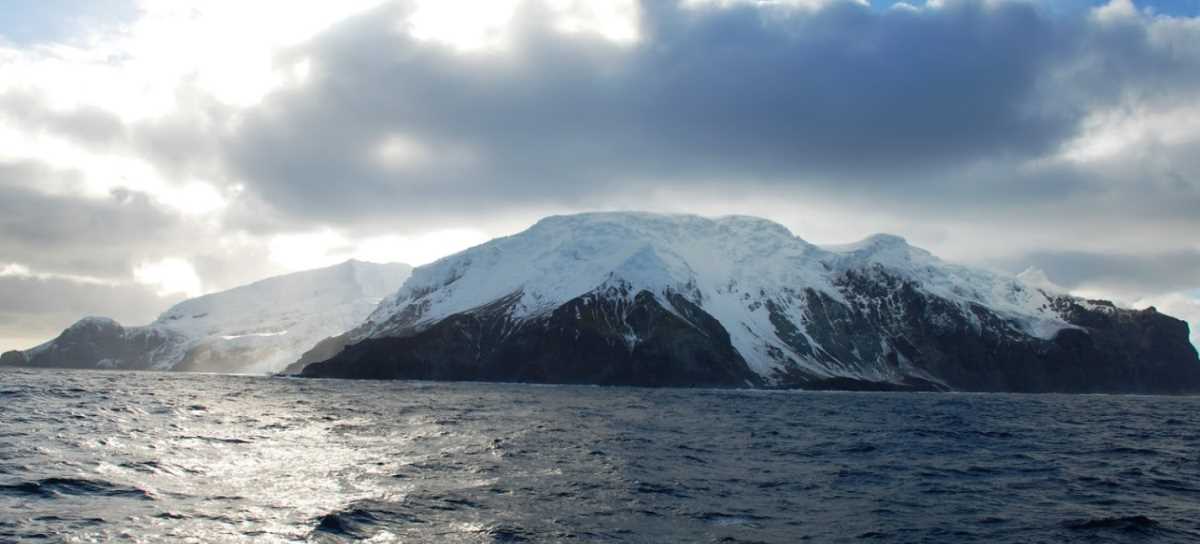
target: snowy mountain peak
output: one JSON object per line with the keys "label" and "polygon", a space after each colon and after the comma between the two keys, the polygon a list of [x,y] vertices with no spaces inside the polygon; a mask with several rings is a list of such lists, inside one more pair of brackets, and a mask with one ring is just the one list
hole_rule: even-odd
{"label": "snowy mountain peak", "polygon": [[107,329],[120,328],[120,324],[116,321],[110,318],[99,316],[87,316],[79,320],[66,329],[71,332],[87,329]]}
{"label": "snowy mountain peak", "polygon": [[385,336],[414,325],[433,322],[446,316],[487,305],[493,301],[520,293],[520,301],[513,309],[513,319],[521,319],[553,310],[567,301],[598,288],[612,278],[619,278],[657,295],[691,285],[699,295],[716,301],[735,296],[737,286],[756,286],[776,291],[788,285],[807,285],[833,293],[817,249],[774,222],[742,215],[712,219],[691,215],[667,215],[633,212],[611,212],[548,217],[518,235],[500,238],[417,269],[399,292],[385,300],[355,336]]}
{"label": "snowy mountain peak", "polygon": [[877,234],[855,244],[823,248],[807,243],[776,222],[748,216],[709,218],[691,215],[610,212],[548,217],[517,235],[500,238],[416,269],[401,290],[381,303],[364,324],[351,334],[352,341],[412,334],[453,315],[494,307],[498,301],[512,301],[506,308],[508,318],[518,323],[545,316],[575,298],[621,285],[627,297],[645,291],[670,311],[672,294],[679,294],[724,325],[733,345],[753,370],[767,376],[780,370],[781,361],[790,361],[815,374],[832,374],[827,356],[793,344],[779,328],[782,320],[801,325],[812,320],[809,305],[814,296],[853,307],[859,295],[845,285],[856,276],[889,277],[908,282],[954,306],[971,320],[976,306],[989,308],[1028,333],[1042,338],[1068,326],[1051,310],[1047,297],[1009,277],[946,263],[895,235]]}
{"label": "snowy mountain peak", "polygon": [[799,240],[791,231],[781,224],[762,218],[744,215],[727,215],[713,219],[717,225],[743,236],[766,237],[771,236],[786,239],[794,239]]}
{"label": "snowy mountain peak", "polygon": [[877,233],[867,237],[860,241],[847,244],[821,246],[825,249],[837,253],[855,253],[872,254],[886,251],[907,250],[911,249],[906,239],[900,236],[883,233]]}
{"label": "snowy mountain peak", "polygon": [[612,233],[638,233],[644,235],[655,234],[659,236],[694,236],[718,233],[728,236],[767,238],[802,242],[784,226],[771,220],[745,215],[731,215],[712,218],[689,214],[663,214],[644,212],[591,212],[578,214],[549,216],[535,223],[527,232],[567,231],[584,235],[598,234],[606,231]]}
{"label": "snowy mountain peak", "polygon": [[910,245],[905,238],[894,235],[881,233],[872,235],[857,242],[846,244],[821,246],[823,250],[839,255],[843,262],[859,263],[867,261],[898,268],[910,268],[915,266],[940,265],[941,261],[925,250]]}

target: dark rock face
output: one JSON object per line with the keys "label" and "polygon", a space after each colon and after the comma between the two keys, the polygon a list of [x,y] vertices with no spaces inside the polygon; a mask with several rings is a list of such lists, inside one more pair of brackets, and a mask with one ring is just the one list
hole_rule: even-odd
{"label": "dark rock face", "polygon": [[0,366],[29,366],[28,360],[25,356],[23,352],[16,350],[12,350],[0,354]]}
{"label": "dark rock face", "polygon": [[290,376],[299,375],[310,364],[327,360],[335,356],[351,342],[346,334],[326,338],[317,343],[314,347],[303,353],[299,360],[287,366],[280,374]]}
{"label": "dark rock face", "polygon": [[100,318],[88,318],[74,324],[53,341],[43,348],[36,348],[22,352],[7,352],[0,360],[0,364],[10,366],[73,368],[101,368],[146,369],[151,367],[152,355],[160,350],[169,349],[179,343],[179,339],[168,332],[156,329],[126,328],[113,320]]}
{"label": "dark rock face", "polygon": [[472,313],[452,316],[412,336],[370,340],[351,345],[328,361],[308,365],[303,371],[304,376],[349,378],[450,380],[692,387],[746,387],[764,384],[730,344],[728,334],[716,321],[681,296],[670,296],[671,309],[664,308],[653,296],[644,291],[628,298],[611,293],[596,293],[573,299],[544,318],[515,323],[507,319],[507,310],[516,298],[506,299]]}
{"label": "dark rock face", "polygon": [[868,274],[848,274],[841,279],[841,288],[855,300],[875,302],[869,305],[846,306],[810,293],[826,319],[815,320],[808,333],[844,361],[848,352],[870,353],[882,344],[890,349],[875,357],[885,365],[895,365],[900,358],[951,389],[964,391],[1035,392],[1183,393],[1200,391],[1200,366],[1186,323],[1152,310],[1124,310],[1104,301],[1084,301],[1066,296],[1053,298],[1054,310],[1076,328],[1062,329],[1050,341],[1031,336],[982,305],[971,307],[969,315],[956,306],[920,290],[917,285],[876,270]]}
{"label": "dark rock face", "polygon": [[[812,290],[797,290],[789,300],[767,303],[776,334],[796,353],[842,372],[836,376],[818,375],[779,354],[780,371],[768,378],[754,373],[732,345],[724,326],[682,295],[670,293],[668,309],[648,292],[594,292],[568,302],[547,316],[520,322],[510,321],[508,308],[520,294],[397,337],[370,339],[344,347],[346,337],[337,337],[309,354],[328,359],[301,367],[305,377],[498,381],[704,387],[796,387],[809,389],[1037,392],[1182,393],[1200,391],[1200,361],[1188,338],[1188,324],[1150,309],[1139,311],[1064,296],[1053,298],[1054,310],[1076,328],[1064,329],[1048,340],[1029,335],[1020,326],[979,305],[967,309],[921,290],[918,285],[877,269],[845,274],[837,280],[849,304]],[[772,305],[803,304],[811,321],[792,324]]]}

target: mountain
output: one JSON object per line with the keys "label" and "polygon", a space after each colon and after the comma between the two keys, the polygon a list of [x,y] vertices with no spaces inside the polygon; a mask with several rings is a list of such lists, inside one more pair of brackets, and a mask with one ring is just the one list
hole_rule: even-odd
{"label": "mountain", "polygon": [[223,372],[273,372],[294,361],[318,339],[346,331],[364,320],[383,297],[396,291],[411,272],[411,267],[401,264],[375,264],[352,260],[335,266],[274,277],[240,287],[183,301],[172,307],[147,326],[125,327],[110,318],[90,317],[78,321],[53,340],[23,352],[13,351],[0,355],[0,364],[42,367],[144,369]]}
{"label": "mountain", "polygon": [[895,236],[877,235],[850,245],[819,247],[797,237],[779,224],[752,217],[709,218],[637,213],[602,213],[551,217],[518,234],[489,242],[416,269],[398,292],[384,300],[363,324],[342,336],[325,339],[289,370],[316,377],[504,381],[672,386],[1100,392],[1200,392],[1200,366],[1185,323],[1154,311],[1122,309],[1103,301],[1084,300],[1013,277],[945,262]]}

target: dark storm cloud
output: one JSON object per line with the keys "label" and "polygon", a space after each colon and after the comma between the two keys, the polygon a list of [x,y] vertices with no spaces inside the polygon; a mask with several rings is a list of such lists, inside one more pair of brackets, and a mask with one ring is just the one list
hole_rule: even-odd
{"label": "dark storm cloud", "polygon": [[[394,5],[344,23],[293,55],[312,57],[315,77],[309,85],[278,94],[247,116],[227,149],[231,165],[262,204],[295,221],[340,224],[404,217],[411,224],[458,221],[486,209],[543,204],[585,205],[606,195],[667,185],[719,181],[732,191],[740,184],[794,185],[850,193],[866,191],[911,202],[940,202],[952,194],[958,206],[984,194],[997,195],[991,205],[1027,203],[1048,196],[1061,199],[1090,189],[1089,172],[1024,170],[1023,162],[1052,154],[1078,133],[1085,114],[1133,95],[1148,100],[1194,93],[1200,61],[1187,47],[1156,47],[1142,21],[1103,23],[1078,17],[1050,17],[1032,4],[959,1],[940,9],[879,11],[847,2],[816,10],[751,6],[689,9],[660,1],[642,5],[642,40],[629,48],[585,35],[553,32],[533,3],[518,14],[512,45],[503,52],[461,54],[442,45],[412,40],[396,30],[404,8]],[[392,134],[422,146],[424,155],[408,164],[385,168],[370,153]]]}
{"label": "dark storm cloud", "polygon": [[[310,86],[278,96],[247,118],[230,148],[232,161],[257,196],[290,214],[309,219],[338,222],[379,215],[470,212],[485,203],[571,202],[644,184],[714,180],[780,183],[850,178],[871,186],[883,178],[910,177],[991,157],[1027,157],[1046,153],[1075,131],[1081,108],[1045,108],[1038,93],[1043,73],[1073,45],[1061,35],[1078,31],[1042,17],[1031,5],[960,3],[935,12],[877,11],[847,3],[816,11],[749,7],[693,10],[653,1],[642,7],[642,42],[631,47],[546,30],[535,6],[525,8],[511,49],[503,53],[461,54],[439,45],[414,41],[395,31],[400,7],[352,20],[311,45],[317,78]],[[400,134],[424,146],[433,157],[391,171],[371,161],[370,151],[391,134]]]}

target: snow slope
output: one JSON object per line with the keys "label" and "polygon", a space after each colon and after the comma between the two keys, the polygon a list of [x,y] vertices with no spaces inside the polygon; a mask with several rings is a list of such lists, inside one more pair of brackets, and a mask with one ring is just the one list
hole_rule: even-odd
{"label": "snow slope", "polygon": [[[108,318],[84,318],[65,331],[61,337],[26,351],[24,356],[31,361],[44,360],[39,366],[54,366],[54,353],[64,339],[88,333],[123,339],[127,353],[132,350],[138,362],[96,356],[95,367],[132,367],[166,370],[227,371],[256,373],[278,371],[296,359],[321,338],[342,333],[354,327],[370,314],[382,297],[395,291],[409,275],[412,267],[402,264],[377,264],[351,260],[339,265],[268,278],[248,285],[183,301],[170,308],[151,324],[138,327],[123,327]],[[130,343],[144,347],[140,350],[129,348]]]}
{"label": "snow slope", "polygon": [[[782,315],[805,335],[813,298],[825,297],[846,305],[877,305],[879,300],[849,300],[857,294],[839,284],[849,273],[864,275],[883,273],[913,282],[923,291],[962,307],[964,315],[973,315],[972,306],[982,306],[1015,323],[1029,335],[1046,339],[1068,325],[1051,308],[1050,293],[1015,278],[947,263],[893,235],[878,235],[844,246],[819,247],[796,237],[782,225],[756,217],[734,216],[711,219],[697,216],[636,213],[592,213],[546,218],[521,234],[500,238],[418,268],[398,292],[384,300],[363,325],[351,332],[350,341],[414,334],[450,316],[479,309],[504,299],[517,301],[506,306],[511,321],[519,323],[538,318],[582,295],[650,292],[669,310],[668,293],[680,294],[718,320],[729,333],[731,343],[753,371],[771,380],[790,361],[812,376],[840,376],[849,373],[811,335],[805,340],[814,350],[807,354],[781,337],[776,320]],[[864,379],[885,380],[896,378],[888,370],[867,365],[850,372]],[[619,285],[630,289],[605,289]]]}

